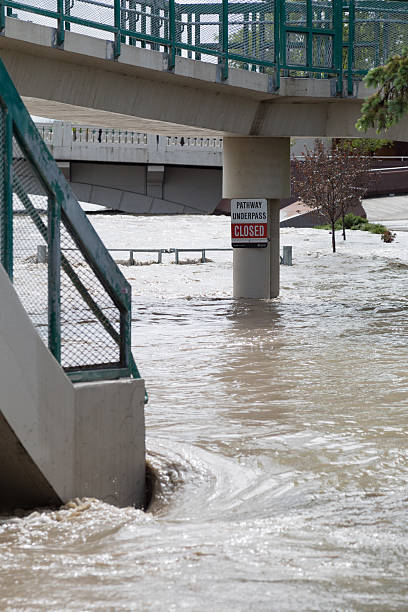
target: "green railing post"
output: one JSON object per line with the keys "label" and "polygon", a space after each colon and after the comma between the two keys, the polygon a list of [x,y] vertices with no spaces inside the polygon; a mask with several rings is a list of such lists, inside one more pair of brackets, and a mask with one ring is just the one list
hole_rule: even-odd
{"label": "green railing post", "polygon": [[[123,31],[127,29],[126,24],[126,0],[120,0],[120,9],[121,13],[120,18],[120,23],[121,31]],[[120,38],[122,43],[126,43],[126,38],[127,37],[122,34]],[[129,39],[129,44],[131,41],[131,39]]]}
{"label": "green railing post", "polygon": [[61,302],[60,279],[61,263],[60,232],[61,210],[59,204],[53,196],[48,197],[48,344],[50,350],[58,362],[61,363]]}
{"label": "green railing post", "polygon": [[228,0],[222,0],[221,26],[222,57],[222,79],[224,80],[228,79],[228,42],[229,44],[228,37],[228,17],[229,13],[228,8]]}
{"label": "green railing post", "polygon": [[[129,8],[131,10],[128,15],[128,25],[129,23],[128,29],[131,31],[136,32],[138,17],[136,12],[137,10],[137,4],[136,0],[129,0]],[[136,46],[136,39],[132,37],[128,37],[128,45]],[[127,3],[124,0],[123,4]],[[146,9],[146,6],[143,7]],[[123,18],[122,21],[123,24]]]}
{"label": "green railing post", "polygon": [[116,60],[121,54],[121,0],[114,0],[114,25],[115,29],[114,40],[114,56]]}
{"label": "green railing post", "polygon": [[6,17],[5,13],[5,9],[4,0],[0,0],[0,31],[4,30],[5,26],[5,17]]}
{"label": "green railing post", "polygon": [[[280,86],[280,71],[282,52],[281,47],[282,43],[282,39],[284,39],[285,32],[283,28],[284,28],[284,16],[285,12],[282,9],[281,4],[282,0],[275,0],[274,23],[274,58],[276,66],[275,79],[275,89],[279,90]],[[281,37],[282,31],[284,35]]]}
{"label": "green railing post", "polygon": [[61,47],[64,43],[65,38],[64,17],[64,0],[57,0],[58,21],[57,30],[57,45]]}
{"label": "green railing post", "polygon": [[313,17],[311,0],[307,0],[307,25],[308,31],[306,34],[306,67],[313,67],[313,36],[312,32],[313,22]]}
{"label": "green railing post", "polygon": [[338,73],[336,89],[338,95],[342,95],[343,91],[343,0],[334,0],[333,13],[334,41],[334,67]]}
{"label": "green railing post", "polygon": [[[71,10],[72,6],[71,4],[71,0],[65,0],[65,6],[64,15],[67,17],[71,16],[70,15]],[[65,30],[69,31],[71,29],[71,25],[69,21],[66,21],[64,25],[65,26]]]}
{"label": "green railing post", "polygon": [[175,66],[176,44],[176,29],[175,6],[175,0],[169,0],[169,33],[170,45],[168,49],[168,70],[173,70]]}
{"label": "green railing post", "polygon": [[353,77],[354,55],[354,49],[355,27],[355,0],[349,0],[349,20],[348,43],[348,62],[347,85],[348,95],[353,95]]}
{"label": "green railing post", "polygon": [[120,341],[119,345],[120,355],[120,361],[121,367],[126,368],[130,368],[131,345],[130,341],[131,335],[131,302],[129,299],[128,309],[120,311]]}
{"label": "green railing post", "polygon": [[12,186],[13,170],[12,166],[13,162],[12,156],[13,138],[13,128],[11,112],[7,109],[3,109],[4,119],[4,150],[3,154],[4,182],[3,211],[0,210],[1,232],[1,237],[0,241],[1,247],[1,263],[12,281],[13,279],[13,190]]}

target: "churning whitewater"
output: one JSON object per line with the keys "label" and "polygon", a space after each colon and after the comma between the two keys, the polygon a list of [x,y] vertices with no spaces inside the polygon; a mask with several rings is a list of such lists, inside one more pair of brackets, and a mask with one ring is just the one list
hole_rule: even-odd
{"label": "churning whitewater", "polygon": [[[133,289],[133,351],[151,398],[146,408],[148,460],[158,476],[153,501],[148,513],[130,508],[119,509],[94,499],[74,500],[62,508],[0,518],[0,609],[7,611],[115,610],[168,611],[206,611],[407,610],[406,564],[407,560],[408,358],[408,234],[399,231],[396,243],[384,244],[377,235],[354,231],[333,255],[326,231],[283,229],[281,245],[293,245],[294,267],[281,266],[281,296],[271,301],[232,300],[232,252],[207,252],[210,262],[199,264],[195,254],[183,253],[184,265],[174,265],[174,255],[163,255],[163,264],[149,264],[150,255],[139,256],[140,265],[126,266],[127,253],[114,253]],[[108,248],[201,248],[229,246],[230,220],[223,217],[134,217],[97,215],[90,218]]]}

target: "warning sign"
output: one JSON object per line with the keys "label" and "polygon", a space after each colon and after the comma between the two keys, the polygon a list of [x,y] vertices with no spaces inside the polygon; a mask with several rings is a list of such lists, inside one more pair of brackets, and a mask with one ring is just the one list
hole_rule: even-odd
{"label": "warning sign", "polygon": [[266,247],[268,242],[267,221],[267,199],[231,199],[231,225],[232,247]]}

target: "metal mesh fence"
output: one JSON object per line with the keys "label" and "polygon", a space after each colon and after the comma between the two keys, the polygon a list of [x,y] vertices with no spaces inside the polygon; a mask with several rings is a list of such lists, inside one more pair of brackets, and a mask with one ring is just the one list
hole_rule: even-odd
{"label": "metal mesh fence", "polygon": [[[69,369],[118,366],[120,359],[119,345],[120,325],[119,311],[78,248],[63,220],[61,226],[61,287],[60,291],[61,307],[61,365]],[[13,142],[13,230],[14,252],[14,285],[21,301],[43,341],[48,345],[48,257],[47,253],[48,239],[48,198],[45,190],[14,137]]]}
{"label": "metal mesh fence", "polygon": [[38,253],[44,253],[47,246],[47,199],[45,191],[17,142],[13,137],[13,234],[14,286],[21,301],[43,341],[48,345],[48,270],[47,263],[37,263]]}
{"label": "metal mesh fence", "polygon": [[228,8],[228,50],[230,54],[235,54],[247,59],[248,62],[243,61],[238,63],[235,61],[232,65],[238,67],[248,68],[250,63],[259,60],[273,63],[275,60],[275,37],[274,33],[275,23],[275,19],[274,2],[264,3],[254,3],[248,0],[244,0],[238,4],[231,3]]}
{"label": "metal mesh fence", "polygon": [[288,65],[302,66],[306,66],[307,60],[306,46],[307,40],[307,34],[298,32],[287,32],[286,37],[286,61]]}
{"label": "metal mesh fence", "polygon": [[[107,25],[112,27],[115,25],[114,20],[114,0],[65,0],[64,5],[64,9],[65,15],[81,20]],[[79,23],[70,23],[68,28],[72,31],[92,36],[96,36],[94,27],[88,27]],[[113,40],[114,36],[113,32],[110,32],[105,30],[102,35],[104,39]]]}
{"label": "metal mesh fence", "polygon": [[333,36],[315,34],[317,35],[313,35],[312,50],[312,66],[320,68],[331,68],[333,65]]}
{"label": "metal mesh fence", "polygon": [[[286,49],[285,63],[290,66],[309,67],[327,69],[333,68],[333,29],[333,4],[331,0],[318,1],[314,0],[286,0],[285,5]],[[312,76],[306,72],[301,72],[297,75]],[[305,31],[295,30],[302,27]],[[322,29],[322,33],[315,32]]]}
{"label": "metal mesh fence", "polygon": [[313,28],[326,29],[332,29],[334,24],[333,19],[333,0],[324,0],[322,3],[322,0],[312,0],[311,3],[312,25]]}
{"label": "metal mesh fence", "polygon": [[357,0],[356,4],[355,19],[354,52],[354,61],[353,66],[355,70],[366,71],[387,61],[392,55],[401,51],[408,41],[408,6],[406,2],[386,1],[376,3],[375,8],[370,8],[366,2]]}
{"label": "metal mesh fence", "polygon": [[141,41],[130,34],[134,33],[145,34],[157,38],[167,39],[169,36],[169,5],[168,1],[162,0],[151,0],[149,3],[145,2],[136,2],[136,0],[121,0],[120,5],[120,19],[121,27],[128,35],[127,42],[131,45],[163,51],[165,50],[165,46],[154,42],[149,42]]}
{"label": "metal mesh fence", "polygon": [[301,1],[297,0],[285,0],[285,22],[287,26],[307,27],[307,1],[305,0]]}
{"label": "metal mesh fence", "polygon": [[[114,303],[79,250],[63,219],[61,225],[61,245],[62,259],[61,282],[61,362],[64,368],[78,368],[86,366],[119,365],[119,346],[111,334],[119,338],[120,330],[119,311]],[[106,330],[109,325],[111,333]]]}
{"label": "metal mesh fence", "polygon": [[48,16],[23,10],[22,6],[29,8],[39,9],[43,11],[48,11],[57,12],[57,0],[19,0],[18,4],[18,8],[10,8],[9,12],[12,16],[25,21],[30,21],[51,27],[56,27],[56,20]]}
{"label": "metal mesh fence", "polygon": [[[221,1],[176,1],[174,23],[170,14],[170,0],[119,0],[115,7],[115,0],[63,0],[64,16],[74,19],[75,23],[64,23],[67,29],[110,40],[114,38],[113,28],[120,25],[121,33],[119,42],[160,51],[167,51],[169,39],[179,55],[213,63],[222,62],[227,45],[230,56],[229,66],[254,70],[268,70],[276,61],[276,36],[279,31],[281,49],[284,56],[280,58],[280,66],[286,73],[301,76],[327,76],[332,68],[338,71],[351,67],[354,73],[361,74],[385,62],[394,54],[401,51],[408,38],[408,2],[395,0],[357,0],[342,5],[344,24],[338,23],[340,16],[335,19],[334,0],[286,0],[280,3],[280,22],[276,23],[277,14],[275,1],[230,0],[225,7]],[[7,10],[19,18],[57,27],[56,19],[46,15],[25,11],[23,6],[32,7],[38,11],[57,11],[57,0],[20,0]],[[343,39],[334,53],[334,32]],[[348,37],[352,33],[353,39],[348,47]],[[334,57],[337,61],[343,65],[334,66]],[[313,68],[315,72],[308,72],[307,68]]]}
{"label": "metal mesh fence", "polygon": [[[216,54],[222,54],[222,7],[221,3],[206,4],[198,2],[196,3],[177,3],[175,8],[176,20],[176,26],[175,31],[177,44],[200,47],[205,53],[196,52],[188,49],[179,50],[180,54],[185,56],[203,61],[217,62]],[[215,52],[215,55],[206,53],[205,51]]]}

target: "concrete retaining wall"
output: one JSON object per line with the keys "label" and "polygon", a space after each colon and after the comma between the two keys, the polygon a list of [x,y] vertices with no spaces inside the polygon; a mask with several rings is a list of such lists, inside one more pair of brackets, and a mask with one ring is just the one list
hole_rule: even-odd
{"label": "concrete retaining wall", "polygon": [[69,501],[73,497],[85,495],[97,497],[115,504],[143,506],[144,501],[144,419],[143,414],[144,384],[143,380],[129,380],[77,385],[72,384],[36,332],[3,268],[0,268],[0,511],[9,511],[17,507],[27,508]]}

